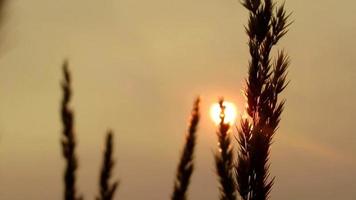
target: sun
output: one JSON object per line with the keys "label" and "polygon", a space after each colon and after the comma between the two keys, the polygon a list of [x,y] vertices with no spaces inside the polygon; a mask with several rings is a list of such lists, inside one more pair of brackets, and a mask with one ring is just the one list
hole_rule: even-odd
{"label": "sun", "polygon": [[[224,101],[223,104],[224,107],[225,105],[225,114],[224,123],[232,125],[235,123],[236,118],[237,114],[237,110],[235,105],[234,104],[230,102]],[[219,124],[220,124],[221,120],[220,116],[221,114],[221,109],[219,103],[215,103],[211,106],[210,113],[211,117],[214,123]]]}

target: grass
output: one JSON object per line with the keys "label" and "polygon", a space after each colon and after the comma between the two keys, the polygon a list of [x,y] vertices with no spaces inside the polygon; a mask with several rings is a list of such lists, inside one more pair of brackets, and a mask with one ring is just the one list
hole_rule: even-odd
{"label": "grass", "polygon": [[247,101],[247,107],[246,112],[248,117],[241,121],[241,125],[238,131],[238,138],[239,150],[237,159],[236,174],[237,188],[239,193],[243,200],[264,200],[268,199],[274,182],[274,178],[270,178],[269,166],[270,148],[273,137],[278,127],[285,102],[284,100],[279,100],[280,93],[285,89],[288,84],[286,79],[289,62],[288,56],[282,51],[279,52],[274,62],[271,62],[271,50],[288,31],[289,23],[289,17],[286,13],[284,5],[278,6],[271,0],[243,0],[242,3],[249,12],[249,20],[246,32],[249,38],[249,49],[251,58],[249,64],[248,77],[246,81],[246,87],[244,91]]}
{"label": "grass", "polygon": [[[237,139],[238,147],[237,157],[234,156],[233,147],[230,135],[230,124],[225,122],[225,112],[224,100],[220,99],[219,104],[221,109],[220,122],[217,132],[218,140],[218,150],[215,154],[215,166],[219,181],[220,200],[235,200],[240,196],[242,200],[265,200],[269,199],[274,181],[270,176],[269,167],[270,150],[273,138],[278,128],[286,100],[280,99],[280,95],[288,85],[287,76],[287,71],[289,64],[289,59],[284,51],[280,51],[274,59],[271,55],[272,49],[287,32],[289,25],[289,16],[285,10],[284,5],[278,6],[271,0],[243,0],[242,3],[249,12],[249,20],[245,30],[249,39],[248,43],[250,55],[246,85],[244,92],[247,101],[246,118],[242,119],[238,131]],[[76,153],[76,143],[74,127],[74,114],[69,105],[71,98],[71,80],[68,63],[64,61],[63,68],[64,78],[62,82],[63,99],[61,105],[61,112],[63,128],[61,141],[63,153],[66,163],[64,175],[64,200],[80,200],[84,198],[76,192],[76,171],[78,167],[78,161]],[[200,118],[199,99],[198,97],[194,103],[192,112],[183,150],[181,154],[176,173],[173,192],[171,196],[171,200],[186,200],[191,177],[194,169],[194,152],[196,144],[197,130]],[[113,133],[109,131],[106,138],[105,148],[99,182],[99,193],[96,200],[112,200],[118,187],[119,181],[110,182],[114,166],[113,151]],[[2,4],[0,0],[0,10]]]}
{"label": "grass", "polygon": [[[63,80],[61,83],[62,88],[63,96],[61,104],[61,115],[63,128],[61,141],[62,147],[62,151],[66,164],[64,175],[64,200],[82,200],[83,198],[80,194],[79,196],[76,187],[76,173],[78,166],[77,156],[75,152],[76,148],[76,143],[74,127],[74,115],[73,111],[70,107],[70,101],[72,96],[71,81],[71,77],[67,61],[65,61],[62,68],[63,72]],[[96,199],[99,200],[112,200],[117,189],[119,183],[118,181],[110,182],[114,165],[113,154],[113,132],[109,130],[106,137],[105,148],[103,158],[102,168],[100,173],[99,184],[99,194]]]}
{"label": "grass", "polygon": [[197,128],[200,118],[200,114],[199,105],[201,99],[197,98],[194,103],[189,125],[188,132],[186,135],[184,147],[181,156],[177,169],[176,176],[174,183],[174,188],[173,193],[171,197],[172,200],[187,200],[187,191],[190,181],[190,179],[194,169],[194,151],[196,143],[196,136]]}
{"label": "grass", "polygon": [[220,119],[221,119],[217,133],[218,139],[218,150],[215,154],[216,172],[219,178],[220,188],[220,200],[236,200],[236,190],[233,167],[233,158],[234,160],[233,150],[230,137],[230,124],[224,122],[225,115],[224,110],[225,112],[225,107],[223,104],[224,100],[220,99],[219,103],[221,110]]}
{"label": "grass", "polygon": [[64,78],[62,82],[62,87],[63,97],[61,105],[61,115],[63,127],[61,143],[62,145],[62,153],[64,157],[66,162],[66,166],[64,174],[64,200],[79,200],[84,199],[77,194],[76,187],[76,172],[78,165],[77,157],[75,152],[76,148],[76,143],[74,127],[74,115],[72,110],[69,105],[71,98],[72,94],[71,87],[71,80],[70,73],[68,67],[68,62],[63,62],[63,72]]}
{"label": "grass", "polygon": [[102,167],[100,175],[99,184],[99,194],[97,198],[95,199],[100,200],[112,200],[117,189],[119,182],[117,181],[110,183],[110,179],[112,175],[112,171],[114,166],[113,153],[113,133],[112,131],[108,131],[106,138],[105,148],[103,156],[103,160]]}
{"label": "grass", "polygon": [[[224,113],[223,98],[219,101],[221,112],[221,121],[217,133],[219,143],[215,158],[216,172],[219,178],[220,200],[237,200],[238,193],[243,200],[265,200],[269,199],[274,181],[270,176],[269,167],[270,150],[273,138],[278,128],[286,100],[280,99],[280,95],[288,85],[287,76],[287,71],[289,64],[289,59],[285,51],[280,51],[274,60],[271,55],[272,50],[287,32],[290,25],[289,19],[290,15],[286,13],[284,5],[279,6],[272,0],[242,0],[242,4],[249,11],[249,19],[246,27],[250,56],[246,85],[244,92],[247,101],[246,118],[242,120],[238,132],[237,140],[238,144],[238,153],[235,161],[230,134],[230,125],[224,122]],[[72,94],[70,72],[68,68],[68,62],[63,62],[63,79],[61,83],[63,96],[61,103],[61,119],[63,128],[61,135],[62,154],[65,161],[64,180],[64,200],[82,200],[83,198],[76,189],[78,162],[76,151],[77,142],[74,127],[74,113],[70,106]],[[186,200],[191,177],[194,169],[194,152],[196,144],[197,130],[200,118],[199,99],[198,97],[194,103],[189,126],[184,146],[177,169],[171,200]],[[99,193],[96,200],[112,200],[119,185],[118,181],[111,181],[115,162],[113,158],[114,136],[110,130],[106,137],[105,147],[99,181]],[[0,24],[4,19],[4,9],[8,1],[0,0]]]}

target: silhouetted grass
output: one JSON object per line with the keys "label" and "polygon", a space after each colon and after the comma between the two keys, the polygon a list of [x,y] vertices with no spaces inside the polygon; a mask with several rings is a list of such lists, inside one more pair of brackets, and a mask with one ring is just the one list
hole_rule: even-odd
{"label": "silhouetted grass", "polygon": [[194,156],[194,150],[196,142],[196,134],[197,128],[199,121],[200,117],[199,104],[201,99],[197,98],[194,103],[189,126],[188,131],[186,135],[185,143],[184,147],[177,170],[176,177],[174,184],[174,190],[171,199],[174,200],[185,200],[187,197],[186,193],[190,182],[190,178],[194,169],[194,162],[193,164]]}
{"label": "silhouetted grass", "polygon": [[231,144],[231,140],[229,135],[230,125],[224,121],[225,117],[225,107],[223,104],[224,100],[222,98],[219,103],[221,110],[220,119],[221,119],[217,133],[218,139],[218,152],[216,152],[215,156],[216,172],[219,176],[220,188],[220,200],[236,200],[236,186],[234,174],[233,159],[234,159],[233,154],[233,149]]}
{"label": "silhouetted grass", "polygon": [[112,174],[113,166],[114,168],[113,151],[113,134],[110,130],[107,134],[106,139],[105,148],[103,156],[103,161],[102,166],[99,183],[100,188],[99,189],[99,196],[95,199],[100,200],[112,200],[117,189],[119,182],[117,181],[110,183],[110,179]]}
{"label": "silhouetted grass", "polygon": [[64,78],[61,84],[62,85],[63,97],[61,105],[61,115],[63,127],[61,142],[62,146],[62,152],[64,157],[66,161],[66,166],[64,174],[64,200],[80,200],[83,198],[77,195],[75,183],[76,185],[76,172],[78,165],[76,154],[75,152],[76,144],[74,128],[74,115],[69,105],[71,98],[71,80],[70,73],[68,69],[68,62],[63,62],[63,72]]}
{"label": "silhouetted grass", "polygon": [[278,54],[275,62],[271,64],[271,50],[287,32],[287,29],[290,24],[288,21],[289,15],[287,15],[283,5],[278,7],[272,0],[243,0],[242,3],[249,12],[249,21],[245,31],[249,37],[249,47],[251,59],[249,63],[248,79],[246,81],[245,95],[247,99],[247,118],[241,121],[241,126],[238,130],[238,139],[239,147],[238,160],[236,168],[236,178],[238,185],[238,190],[241,196],[245,200],[263,200],[268,199],[273,183],[273,179],[269,178],[269,154],[273,136],[277,130],[284,104],[284,100],[279,101],[278,96],[286,88],[286,73],[289,62],[288,58],[283,51]]}

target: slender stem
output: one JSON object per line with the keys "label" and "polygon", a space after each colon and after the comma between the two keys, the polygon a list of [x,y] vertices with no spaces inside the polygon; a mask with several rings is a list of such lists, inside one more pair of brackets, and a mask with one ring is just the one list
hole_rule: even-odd
{"label": "slender stem", "polygon": [[100,188],[99,189],[99,195],[96,200],[112,200],[119,183],[118,181],[113,182],[115,183],[110,183],[110,180],[112,175],[112,171],[115,163],[113,159],[113,133],[112,131],[108,131],[106,138],[105,148],[103,156],[102,170],[101,171],[99,183]]}
{"label": "slender stem", "polygon": [[233,162],[233,153],[230,136],[229,135],[230,125],[224,121],[225,117],[225,107],[223,104],[223,98],[219,102],[221,110],[220,119],[221,119],[217,133],[218,139],[218,152],[216,152],[215,156],[216,172],[219,177],[220,187],[220,200],[236,200],[236,184],[234,179]]}
{"label": "slender stem", "polygon": [[78,200],[83,198],[77,195],[75,184],[76,184],[76,171],[78,167],[77,157],[75,153],[76,144],[74,128],[74,116],[73,112],[70,108],[69,105],[71,98],[72,93],[71,88],[71,82],[70,73],[68,69],[68,63],[64,61],[63,68],[64,80],[62,81],[62,85],[63,97],[61,107],[61,114],[63,127],[61,143],[62,143],[62,152],[64,157],[66,161],[66,168],[64,174],[64,200]]}
{"label": "slender stem", "polygon": [[174,200],[185,200],[187,195],[187,191],[190,181],[190,179],[194,169],[194,152],[196,141],[196,135],[197,127],[199,122],[200,116],[199,106],[200,100],[198,97],[194,103],[194,104],[189,125],[188,132],[186,135],[184,148],[178,166],[176,174],[176,178],[174,184],[174,190],[171,199]]}

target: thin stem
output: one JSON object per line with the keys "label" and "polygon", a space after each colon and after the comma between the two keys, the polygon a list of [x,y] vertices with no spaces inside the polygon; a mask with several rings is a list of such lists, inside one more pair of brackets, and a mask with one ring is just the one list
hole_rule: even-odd
{"label": "thin stem", "polygon": [[217,133],[218,139],[218,152],[215,153],[216,172],[219,177],[220,187],[220,200],[236,200],[236,184],[234,179],[233,162],[233,153],[230,136],[229,135],[230,125],[224,121],[225,117],[225,107],[223,104],[223,98],[219,102],[221,110],[220,119],[221,119]]}
{"label": "thin stem", "polygon": [[110,183],[110,180],[112,175],[112,171],[115,163],[113,159],[113,133],[112,131],[108,131],[106,138],[105,148],[103,156],[102,170],[101,171],[99,183],[100,188],[99,189],[99,195],[96,200],[112,200],[117,189],[119,182],[117,181]]}
{"label": "thin stem", "polygon": [[74,128],[74,116],[73,112],[70,108],[69,105],[71,98],[72,93],[71,88],[71,82],[70,73],[68,67],[68,62],[64,62],[63,67],[63,71],[64,79],[61,85],[62,85],[63,97],[61,105],[61,114],[63,127],[61,143],[62,145],[62,153],[66,161],[66,168],[64,174],[64,186],[65,184],[64,193],[64,200],[79,200],[83,198],[77,195],[75,184],[76,184],[76,171],[78,167],[77,157],[75,153],[76,144]]}
{"label": "thin stem", "polygon": [[187,195],[186,193],[190,182],[190,179],[194,169],[194,151],[196,143],[196,134],[197,128],[199,121],[200,117],[199,104],[201,99],[197,98],[194,103],[194,104],[189,125],[188,132],[186,135],[184,148],[178,166],[176,174],[176,178],[174,184],[174,190],[171,199],[174,200],[185,200]]}

